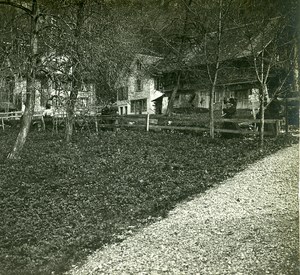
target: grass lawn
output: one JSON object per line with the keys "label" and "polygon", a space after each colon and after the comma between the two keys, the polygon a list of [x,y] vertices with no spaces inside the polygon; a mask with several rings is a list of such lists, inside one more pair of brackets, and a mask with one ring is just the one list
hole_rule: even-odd
{"label": "grass lawn", "polygon": [[283,138],[266,140],[266,150],[262,154],[257,148],[257,140],[243,139],[215,139],[178,133],[121,131],[115,132],[100,132],[98,136],[77,135],[71,144],[64,143],[62,136],[45,133],[31,132],[22,155],[22,159],[17,161],[9,161],[5,158],[13,145],[17,132],[13,129],[0,132],[0,209],[1,213],[0,232],[0,274],[57,274],[61,273],[96,249],[108,243],[120,241],[140,227],[166,215],[175,204],[216,184],[242,170],[250,163],[281,148],[287,140]]}

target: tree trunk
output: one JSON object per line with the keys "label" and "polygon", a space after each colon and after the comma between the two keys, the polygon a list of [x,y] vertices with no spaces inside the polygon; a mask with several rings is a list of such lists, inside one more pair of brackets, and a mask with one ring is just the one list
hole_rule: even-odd
{"label": "tree trunk", "polygon": [[37,65],[38,38],[38,15],[37,0],[32,0],[32,5],[31,28],[31,32],[30,49],[31,51],[28,70],[26,80],[26,95],[25,110],[21,122],[21,127],[17,138],[13,148],[11,152],[7,158],[10,159],[15,159],[19,158],[22,149],[26,141],[30,127],[34,111],[35,99],[35,88]]}
{"label": "tree trunk", "polygon": [[209,117],[210,133],[210,137],[213,139],[215,137],[214,133],[215,129],[214,124],[214,103],[215,91],[217,79],[217,75],[218,73],[216,70],[215,74],[214,79],[210,93],[209,106]]}
{"label": "tree trunk", "polygon": [[[189,15],[190,10],[189,9],[192,3],[192,0],[185,0],[185,14],[184,23],[181,36],[182,36],[181,42],[179,46],[177,60],[179,64],[182,60],[183,47],[185,42],[184,36],[187,31],[187,26]],[[172,114],[174,106],[175,99],[180,86],[181,71],[180,70],[177,72],[176,79],[176,83],[174,88],[173,89],[170,100],[169,100],[167,108],[166,115],[170,116]]]}
{"label": "tree trunk", "polygon": [[223,25],[222,19],[223,21],[223,12],[222,14],[223,1],[219,0],[219,9],[218,28],[218,41],[217,45],[216,62],[214,77],[212,83],[211,91],[210,92],[209,108],[210,118],[209,116],[210,123],[209,121],[210,129],[210,136],[213,140],[215,136],[214,133],[215,129],[214,124],[214,101],[218,76],[219,69],[220,65],[221,42]]}
{"label": "tree trunk", "polygon": [[260,133],[259,137],[260,141],[260,149],[263,150],[264,144],[264,137],[265,113],[265,97],[267,93],[267,86],[264,84],[262,87],[261,93],[260,108],[261,112],[260,123]]}
{"label": "tree trunk", "polygon": [[66,128],[66,135],[65,137],[67,142],[70,142],[72,138],[74,126],[75,114],[75,105],[77,98],[79,89],[78,80],[76,79],[77,75],[77,73],[74,74],[76,75],[73,75],[74,78],[72,82],[72,88],[71,92],[70,97],[67,103],[67,107]]}
{"label": "tree trunk", "polygon": [[27,100],[31,102],[30,104],[29,102],[30,107],[28,108],[26,105],[24,113],[21,120],[21,127],[14,146],[11,152],[8,156],[7,158],[10,159],[18,159],[21,151],[23,148],[27,138],[27,136],[29,132],[32,119],[33,112],[34,106],[34,98],[33,91],[35,91],[34,86],[33,89],[32,94],[28,94],[26,98],[31,98]]}
{"label": "tree trunk", "polygon": [[77,10],[77,19],[76,26],[74,32],[74,45],[75,55],[78,55],[72,57],[73,61],[73,65],[72,68],[73,72],[72,77],[72,87],[68,102],[67,103],[67,109],[66,128],[65,137],[67,142],[70,142],[72,138],[74,126],[75,105],[80,87],[80,71],[79,66],[81,58],[81,55],[79,47],[82,28],[84,21],[84,14],[85,0],[83,0],[78,3]]}
{"label": "tree trunk", "polygon": [[287,91],[285,91],[285,110],[284,108],[285,114],[285,134],[288,134],[289,130],[289,129],[288,122],[289,124],[288,117],[288,103],[287,98],[288,94],[287,96]]}
{"label": "tree trunk", "polygon": [[181,73],[180,70],[177,74],[176,84],[174,88],[173,89],[170,99],[168,103],[166,114],[168,116],[172,115],[173,110],[174,106],[175,99],[178,91],[179,89],[180,83]]}
{"label": "tree trunk", "polygon": [[73,133],[74,123],[74,107],[71,107],[71,103],[69,104],[68,102],[66,117],[66,127],[65,138],[68,143],[71,141]]}
{"label": "tree trunk", "polygon": [[294,53],[294,63],[293,76],[294,74],[293,81],[293,86],[294,92],[298,92],[300,91],[299,86],[299,68],[298,51],[298,42],[295,38]]}

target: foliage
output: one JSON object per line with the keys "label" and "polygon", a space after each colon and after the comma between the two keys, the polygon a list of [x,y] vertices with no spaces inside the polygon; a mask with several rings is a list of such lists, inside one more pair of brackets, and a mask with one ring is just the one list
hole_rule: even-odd
{"label": "foliage", "polygon": [[285,138],[266,140],[266,149],[264,154],[257,149],[257,141],[249,139],[213,140],[208,138],[177,133],[128,132],[124,131],[110,132],[102,132],[97,136],[75,135],[73,142],[69,144],[65,143],[61,135],[51,136],[46,133],[31,132],[27,146],[22,153],[22,159],[17,161],[5,159],[13,143],[12,137],[17,134],[13,129],[0,132],[0,168],[1,172],[0,187],[0,206],[2,221],[0,225],[0,274],[48,274],[61,273],[96,249],[108,243],[122,241],[124,237],[141,226],[165,215],[176,203],[203,191],[242,170],[250,163],[260,158],[265,154],[274,152],[286,144],[294,141]]}

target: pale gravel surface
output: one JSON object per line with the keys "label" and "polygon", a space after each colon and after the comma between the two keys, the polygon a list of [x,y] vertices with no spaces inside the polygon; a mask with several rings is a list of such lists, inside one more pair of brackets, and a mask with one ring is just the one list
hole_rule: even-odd
{"label": "pale gravel surface", "polygon": [[193,200],[180,204],[171,212],[167,218],[157,222],[141,230],[121,243],[107,246],[91,255],[84,265],[72,269],[68,274],[78,275],[99,274],[241,274],[299,274],[298,201],[298,185],[299,169],[298,144],[282,150],[251,165],[245,170],[234,177],[198,196]]}

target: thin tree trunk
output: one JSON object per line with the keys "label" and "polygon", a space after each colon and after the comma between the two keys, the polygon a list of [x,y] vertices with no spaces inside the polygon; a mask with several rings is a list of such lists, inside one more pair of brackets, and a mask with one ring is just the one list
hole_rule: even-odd
{"label": "thin tree trunk", "polygon": [[78,69],[80,63],[81,57],[79,46],[82,28],[84,21],[84,14],[85,0],[83,0],[78,3],[77,10],[77,19],[75,31],[74,36],[74,48],[77,56],[72,57],[73,61],[73,65],[72,86],[71,91],[67,105],[66,129],[65,136],[67,142],[71,141],[73,133],[75,116],[75,105],[80,87],[80,78],[79,67]]}
{"label": "thin tree trunk", "polygon": [[296,39],[295,38],[294,53],[294,67],[293,71],[294,79],[294,85],[293,83],[294,92],[298,92],[300,91],[299,86],[299,68],[298,51],[298,44]]}
{"label": "thin tree trunk", "polygon": [[11,152],[7,158],[10,159],[15,159],[19,158],[20,153],[26,141],[30,127],[34,111],[35,99],[35,88],[37,65],[38,38],[38,15],[37,0],[33,0],[32,3],[31,29],[31,36],[30,47],[31,51],[28,70],[26,80],[26,95],[25,110],[21,122],[21,127],[15,143],[13,148]]}
{"label": "thin tree trunk", "polygon": [[285,114],[285,134],[288,134],[289,130],[288,123],[289,122],[288,119],[288,106],[287,95],[287,91],[285,91],[285,110],[284,108]]}
{"label": "thin tree trunk", "polygon": [[175,99],[180,86],[181,71],[180,73],[180,71],[177,73],[176,84],[173,89],[170,99],[168,103],[166,114],[167,115],[169,116],[172,115],[173,110],[174,106]]}
{"label": "thin tree trunk", "polygon": [[218,31],[218,35],[216,59],[216,63],[214,76],[210,93],[209,108],[209,114],[210,136],[213,140],[215,136],[214,131],[215,133],[214,112],[214,101],[218,77],[218,73],[220,65],[221,42],[222,34],[222,30],[223,26],[222,25],[223,15],[222,10],[223,4],[222,0],[219,0],[219,6]]}
{"label": "thin tree trunk", "polygon": [[218,75],[219,62],[217,62],[215,76],[214,74],[214,79],[212,85],[212,87],[210,93],[209,105],[210,123],[210,137],[213,138],[215,137],[214,132],[215,132],[214,119],[214,100],[217,81]]}
{"label": "thin tree trunk", "polygon": [[72,88],[71,92],[70,97],[67,103],[67,107],[66,128],[66,141],[69,142],[71,141],[73,133],[75,117],[75,106],[78,94],[79,89],[78,84],[76,77],[77,72],[74,76],[73,74]]}
{"label": "thin tree trunk", "polygon": [[[178,63],[181,61],[183,49],[184,40],[184,36],[187,30],[187,24],[189,12],[189,7],[191,6],[192,2],[192,0],[185,0],[185,6],[186,10],[185,11],[185,15],[184,24],[182,32],[182,37],[178,52],[178,59],[177,57]],[[172,114],[174,106],[175,99],[180,86],[180,81],[182,72],[178,70],[176,78],[176,83],[174,88],[173,89],[170,100],[169,100],[167,108],[166,115],[170,116]]]}
{"label": "thin tree trunk", "polygon": [[259,137],[260,141],[260,149],[263,150],[264,144],[264,137],[265,113],[265,98],[267,90],[267,86],[264,84],[262,87],[261,97],[260,106],[261,113],[260,122],[260,133]]}

